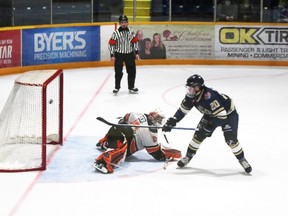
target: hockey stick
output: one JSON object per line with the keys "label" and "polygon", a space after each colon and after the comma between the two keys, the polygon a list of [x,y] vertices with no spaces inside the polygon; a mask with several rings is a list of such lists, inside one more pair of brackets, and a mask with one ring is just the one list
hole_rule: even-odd
{"label": "hockey stick", "polygon": [[171,158],[167,158],[164,162],[163,168],[165,171],[167,167],[169,162],[170,162],[175,158],[169,157]]}
{"label": "hockey stick", "polygon": [[166,135],[164,131],[163,135],[165,139],[165,140],[167,143],[167,144],[171,145],[170,144]]}
{"label": "hockey stick", "polygon": [[[164,127],[162,126],[156,126],[144,125],[122,124],[116,124],[109,122],[103,118],[101,117],[97,117],[96,119],[108,125],[113,126],[131,127],[146,128],[153,128],[160,129]],[[186,130],[193,130],[197,131],[199,129],[195,128],[191,128],[179,127],[174,127],[171,129]]]}
{"label": "hockey stick", "polygon": [[[163,166],[163,168],[165,171],[169,163],[170,162],[174,160],[174,157],[168,157],[167,159],[166,157],[166,161],[165,159]],[[163,134],[166,142],[169,146],[168,149],[171,149],[171,147],[167,137],[165,133],[165,131]],[[167,147],[164,147],[162,143],[161,146],[161,148],[163,148],[167,149]]]}
{"label": "hockey stick", "polygon": [[[173,158],[169,157],[171,158],[166,158],[166,160],[165,160],[163,165],[163,169],[166,170],[167,167],[169,162],[173,160]],[[170,147],[171,149],[170,144],[167,137],[165,132],[164,131],[163,135],[167,144],[169,145],[169,149]]]}

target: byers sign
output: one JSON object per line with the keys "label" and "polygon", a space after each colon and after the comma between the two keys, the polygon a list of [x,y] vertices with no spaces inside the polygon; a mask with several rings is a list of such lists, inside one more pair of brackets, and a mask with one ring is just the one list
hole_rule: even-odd
{"label": "byers sign", "polygon": [[75,27],[57,28],[53,28],[31,29],[23,30],[22,34],[23,48],[23,65],[28,65],[51,64],[69,62],[94,61],[100,61],[100,35],[99,37],[100,27],[98,26],[87,27]]}

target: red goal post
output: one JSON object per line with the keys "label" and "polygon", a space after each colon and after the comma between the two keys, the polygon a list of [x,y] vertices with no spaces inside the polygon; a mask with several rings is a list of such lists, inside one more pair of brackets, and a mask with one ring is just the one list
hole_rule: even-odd
{"label": "red goal post", "polygon": [[63,69],[58,70],[43,70],[31,71],[24,73],[15,80],[13,88],[0,115],[0,172],[15,172],[39,170],[46,170],[47,148],[46,144],[62,144],[63,138]]}

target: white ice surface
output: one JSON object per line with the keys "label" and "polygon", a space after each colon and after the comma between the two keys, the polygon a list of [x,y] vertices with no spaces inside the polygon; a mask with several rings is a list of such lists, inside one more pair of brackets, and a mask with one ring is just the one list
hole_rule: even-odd
{"label": "white ice surface", "polygon": [[[53,215],[86,216],[94,215],[109,216],[113,215],[134,216],[173,216],[183,215],[196,216],[241,216],[245,215],[278,216],[287,216],[288,184],[287,164],[288,140],[287,130],[288,114],[288,67],[197,66],[138,66],[136,85],[140,90],[138,95],[127,94],[127,77],[124,73],[121,89],[118,96],[113,96],[114,80],[113,67],[65,70],[64,132],[65,140],[64,146],[57,149],[51,157],[46,172],[14,173],[0,173],[0,216],[49,216]],[[95,148],[95,143],[105,134],[109,127],[96,120],[97,115],[116,123],[116,118],[130,111],[147,112],[160,106],[167,118],[174,114],[185,94],[184,84],[187,78],[194,73],[202,75],[207,85],[233,98],[240,116],[238,137],[253,170],[251,175],[246,175],[224,140],[221,129],[217,129],[211,138],[206,139],[196,155],[185,169],[176,169],[176,163],[170,163],[166,170],[162,170],[163,164],[155,161],[143,151],[138,153],[110,175],[95,173],[91,165],[95,157],[100,154]],[[167,135],[172,147],[180,149],[184,155],[194,131],[173,131]],[[0,76],[0,109],[1,111],[13,85],[14,79],[20,75]],[[197,110],[193,109],[177,126],[186,127],[196,127],[201,115]]]}

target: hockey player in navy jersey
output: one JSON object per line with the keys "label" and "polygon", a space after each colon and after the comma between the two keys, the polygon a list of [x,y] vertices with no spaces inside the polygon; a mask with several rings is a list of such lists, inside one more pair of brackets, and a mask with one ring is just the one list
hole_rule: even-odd
{"label": "hockey player in navy jersey", "polygon": [[[136,152],[144,149],[155,159],[159,161],[164,161],[168,159],[175,158],[181,158],[181,152],[175,149],[165,148],[162,147],[158,140],[158,129],[154,127],[147,128],[136,126],[161,126],[163,122],[164,116],[160,110],[154,110],[148,114],[138,113],[133,112],[127,113],[124,117],[120,119],[117,126],[111,127],[107,134],[96,144],[96,147],[104,151],[101,155],[96,158],[94,165],[95,169],[103,173],[113,173],[115,168],[125,161],[125,158],[130,156]],[[132,125],[133,127],[128,126]]]}
{"label": "hockey player in navy jersey", "polygon": [[196,74],[191,76],[187,79],[186,86],[188,91],[179,108],[172,118],[171,116],[164,125],[162,131],[165,132],[170,132],[173,127],[194,107],[203,114],[203,116],[197,126],[197,130],[195,132],[186,152],[186,156],[179,160],[177,164],[179,167],[183,167],[187,165],[196,153],[202,143],[206,138],[211,136],[216,128],[220,126],[222,129],[224,137],[226,142],[241,165],[247,173],[251,173],[252,168],[244,156],[244,152],[237,138],[238,124],[238,119],[239,117],[232,99],[225,94],[221,94],[214,90],[205,86],[204,83],[204,79],[199,75]]}

